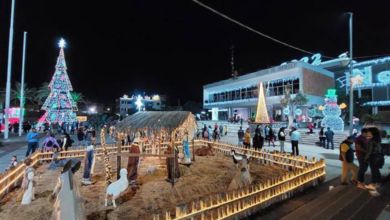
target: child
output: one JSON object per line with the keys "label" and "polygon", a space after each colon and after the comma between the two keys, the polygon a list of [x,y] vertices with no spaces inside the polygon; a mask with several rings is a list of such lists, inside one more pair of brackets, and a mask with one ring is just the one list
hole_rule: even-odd
{"label": "child", "polygon": [[16,167],[18,163],[17,162],[17,156],[14,155],[13,157],[12,155],[11,162],[6,170],[7,171],[11,169]]}

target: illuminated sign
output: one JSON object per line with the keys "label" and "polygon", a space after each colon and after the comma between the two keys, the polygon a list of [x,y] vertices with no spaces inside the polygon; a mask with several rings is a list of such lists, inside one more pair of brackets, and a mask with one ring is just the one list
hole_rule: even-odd
{"label": "illuminated sign", "polygon": [[[20,114],[20,108],[18,107],[12,107],[8,109],[8,112],[9,118],[19,118]],[[25,115],[25,109],[23,109],[22,115]],[[4,109],[4,114],[6,111],[6,109]]]}
{"label": "illuminated sign", "polygon": [[[341,62],[349,59],[347,55],[347,53],[340,54],[337,59],[330,60],[328,61],[322,62],[321,58],[321,54],[318,53],[313,55],[309,58],[310,57],[304,57],[299,60],[301,62],[309,63],[309,61],[311,61],[310,65],[317,66],[323,64],[327,64],[333,62],[339,61]],[[298,62],[298,60],[294,59],[289,62]],[[280,65],[282,66],[288,64],[288,62],[285,62]],[[344,65],[346,65],[345,63]]]}
{"label": "illuminated sign", "polygon": [[84,122],[87,121],[87,116],[77,116],[77,120],[80,122]]}
{"label": "illuminated sign", "polygon": [[390,83],[390,71],[382,71],[384,72],[380,72],[378,75],[378,81],[382,83]]}

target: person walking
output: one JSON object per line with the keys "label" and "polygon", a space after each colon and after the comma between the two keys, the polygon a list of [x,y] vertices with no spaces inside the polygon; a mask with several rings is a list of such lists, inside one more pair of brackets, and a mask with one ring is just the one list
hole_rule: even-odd
{"label": "person walking", "polygon": [[282,152],[283,154],[284,150],[285,134],[285,128],[283,127],[281,128],[280,129],[278,133],[278,137],[280,144],[280,152]]}
{"label": "person walking", "polygon": [[30,153],[34,153],[38,146],[39,140],[39,134],[36,129],[37,128],[32,128],[32,131],[27,134],[26,138],[28,142],[28,148],[26,154],[26,158]]}
{"label": "person walking", "polygon": [[321,131],[320,129],[319,133],[320,147],[321,145],[324,149],[325,147],[325,142],[326,138],[324,130],[324,127],[321,127]]}
{"label": "person walking", "polygon": [[226,136],[228,132],[227,124],[226,126],[225,124],[224,131],[224,135]]}
{"label": "person walking", "polygon": [[357,183],[357,176],[358,168],[354,163],[353,149],[351,146],[354,142],[353,138],[350,136],[340,144],[340,153],[339,158],[342,162],[342,166],[341,181],[342,185],[349,185],[346,181],[347,176],[350,171],[352,171],[352,176],[350,180],[351,183]]}
{"label": "person walking", "polygon": [[244,137],[244,130],[243,132],[242,127],[240,127],[240,128],[237,134],[238,134],[238,145],[241,146],[243,145]]}
{"label": "person walking", "polygon": [[363,128],[361,131],[361,133],[355,140],[355,144],[356,156],[358,160],[359,165],[358,176],[357,178],[358,182],[358,187],[364,189],[365,189],[364,180],[364,176],[367,171],[368,167],[368,164],[364,159],[366,155],[367,151],[367,136],[368,130],[367,128]]}
{"label": "person walking", "polygon": [[369,127],[368,130],[367,137],[368,141],[367,146],[367,152],[364,160],[369,163],[370,168],[372,176],[372,183],[366,186],[367,189],[376,191],[376,190],[380,188],[381,178],[381,174],[379,169],[383,167],[384,161],[384,157],[381,152],[381,138],[379,130],[375,127]]}
{"label": "person walking", "polygon": [[272,142],[273,146],[274,147],[275,147],[275,143],[274,142],[275,136],[274,132],[272,128],[269,128],[269,140],[268,138],[269,147],[272,145],[270,145]]}
{"label": "person walking", "polygon": [[330,143],[333,151],[334,149],[334,132],[330,129],[332,128],[328,127],[326,133],[325,131],[325,135],[327,140],[327,148],[325,149],[329,149],[329,147]]}
{"label": "person walking", "polygon": [[247,128],[245,133],[244,136],[244,144],[245,148],[250,149],[251,147],[251,141],[250,128]]}
{"label": "person walking", "polygon": [[301,140],[301,136],[300,134],[295,127],[293,127],[291,132],[290,134],[291,138],[292,152],[293,155],[298,156],[299,154],[299,149],[298,145],[300,138]]}
{"label": "person walking", "polygon": [[92,140],[92,133],[90,129],[87,129],[85,134],[84,137],[84,145],[82,146],[89,146]]}

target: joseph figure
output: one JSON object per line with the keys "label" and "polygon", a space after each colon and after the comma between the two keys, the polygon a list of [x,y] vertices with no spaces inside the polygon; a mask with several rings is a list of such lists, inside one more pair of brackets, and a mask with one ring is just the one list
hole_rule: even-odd
{"label": "joseph figure", "polygon": [[[140,163],[140,157],[138,156],[129,156],[128,161],[127,172],[127,176],[130,184],[135,184],[136,181],[138,177],[138,171]],[[129,153],[141,154],[140,148],[140,146],[133,144],[132,144],[130,148]]]}
{"label": "joseph figure", "polygon": [[174,153],[174,158],[166,158],[166,162],[168,173],[168,177],[167,181],[171,182],[172,184],[173,180],[173,174],[175,171],[175,179],[181,178],[180,177],[180,172],[178,160],[178,155],[179,149],[176,147],[173,148],[173,150],[171,145],[169,145],[166,151],[166,154],[170,154]]}

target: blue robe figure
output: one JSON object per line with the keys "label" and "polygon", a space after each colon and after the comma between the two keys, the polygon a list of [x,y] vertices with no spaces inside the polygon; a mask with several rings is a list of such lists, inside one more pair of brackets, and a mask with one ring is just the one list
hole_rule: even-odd
{"label": "blue robe figure", "polygon": [[185,134],[183,138],[183,153],[185,158],[184,163],[186,164],[190,164],[191,162],[191,158],[189,145],[189,141],[188,132],[185,132]]}
{"label": "blue robe figure", "polygon": [[91,175],[93,160],[94,156],[93,145],[91,145],[87,147],[87,151],[84,162],[84,171],[83,176],[84,180],[81,182],[86,185],[90,185],[91,183]]}

